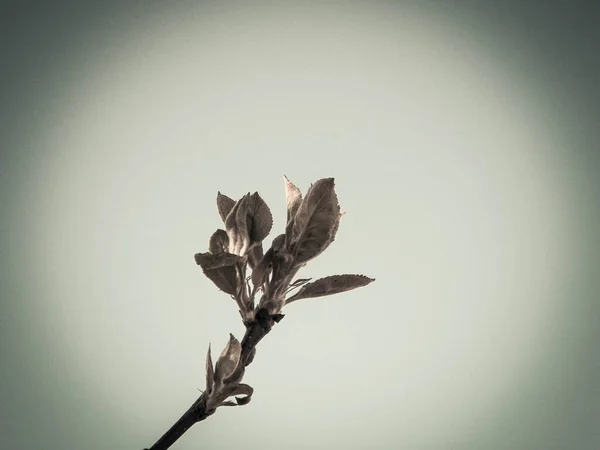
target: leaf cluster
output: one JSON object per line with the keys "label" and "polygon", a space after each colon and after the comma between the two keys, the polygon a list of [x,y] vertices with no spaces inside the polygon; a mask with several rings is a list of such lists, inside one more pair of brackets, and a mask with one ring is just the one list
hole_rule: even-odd
{"label": "leaf cluster", "polygon": [[[299,270],[327,249],[335,239],[342,214],[338,201],[333,177],[321,179],[310,185],[305,195],[291,181],[284,177],[286,198],[287,216],[285,231],[275,237],[266,251],[262,245],[271,231],[273,223],[271,211],[258,192],[248,193],[236,201],[220,192],[217,195],[217,210],[225,227],[216,230],[209,239],[208,252],[195,254],[195,260],[206,276],[219,289],[234,298],[247,330],[258,323],[267,333],[274,322],[279,322],[283,317],[282,310],[285,305],[301,299],[327,296],[351,290],[371,283],[374,279],[361,275],[348,274],[327,276],[314,281],[304,278],[295,278]],[[242,344],[230,334],[230,339],[213,369],[210,348],[207,356],[206,377],[207,409],[212,410],[219,406],[244,404],[249,401],[253,391],[251,387],[241,383],[245,367],[254,355],[254,346],[249,360],[244,360]],[[236,403],[227,400],[228,396],[236,396]],[[288,296],[295,289],[295,294]]]}

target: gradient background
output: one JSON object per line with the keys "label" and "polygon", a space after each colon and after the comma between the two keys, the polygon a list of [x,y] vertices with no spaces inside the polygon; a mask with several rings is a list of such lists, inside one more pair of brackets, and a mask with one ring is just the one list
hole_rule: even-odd
{"label": "gradient background", "polygon": [[4,4],[0,14],[1,269],[0,274],[0,448],[5,449],[141,449],[154,443],[204,389],[204,358],[209,341],[218,355],[232,332],[240,339],[244,332],[234,302],[203,277],[193,258],[220,224],[215,203],[217,189],[235,198],[257,189],[274,211],[276,236],[285,224],[284,173],[304,191],[317,178],[334,176],[344,216],[336,242],[300,274],[315,277],[338,273],[363,273],[378,280],[370,286],[338,296],[297,302],[262,344],[244,380],[255,388],[254,400],[246,407],[225,408],[191,430],[175,445],[175,449],[558,449],[597,450],[600,446],[600,189],[598,152],[600,113],[600,15],[593,2],[491,1],[210,3],[192,2],[125,2],[84,5],[50,2]]}

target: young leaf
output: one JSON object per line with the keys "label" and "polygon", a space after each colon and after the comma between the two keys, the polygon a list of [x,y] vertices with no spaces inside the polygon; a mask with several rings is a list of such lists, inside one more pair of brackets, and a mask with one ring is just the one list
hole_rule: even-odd
{"label": "young leaf", "polygon": [[286,294],[296,289],[309,282],[313,278],[307,278],[305,279],[297,279],[292,283],[290,284],[285,293]]}
{"label": "young leaf", "polygon": [[232,199],[227,196],[222,194],[218,191],[217,198],[217,206],[219,214],[223,222],[225,223],[227,217],[233,208],[236,202]]}
{"label": "young leaf", "polygon": [[237,272],[235,266],[224,266],[213,269],[203,270],[204,275],[208,278],[221,290],[229,295],[236,296],[239,291],[239,281]]}
{"label": "young leaf", "polygon": [[272,215],[267,205],[257,192],[256,192],[249,197],[246,222],[251,243],[258,243],[263,241],[267,236],[271,230],[273,222]]}
{"label": "young leaf", "polygon": [[275,252],[279,251],[283,249],[285,244],[285,234],[281,234],[279,235],[273,239],[271,247]]}
{"label": "young leaf", "polygon": [[290,249],[294,255],[296,264],[302,264],[319,255],[333,240],[339,218],[340,209],[334,187],[334,178],[319,179],[310,187],[295,216],[291,232],[291,238],[288,242]]}
{"label": "young leaf", "polygon": [[238,262],[242,263],[245,259],[235,254],[227,253],[219,253],[215,254],[211,253],[197,253],[195,256],[195,262],[199,265],[205,270],[215,269],[221,267],[227,266],[231,266]]}
{"label": "young leaf", "polygon": [[206,363],[206,392],[209,396],[212,391],[213,384],[214,380],[214,372],[212,360],[211,355],[211,347],[209,342],[209,346],[207,354]]}
{"label": "young leaf", "polygon": [[249,246],[250,242],[247,225],[247,214],[249,194],[247,194],[235,204],[229,213],[225,221],[226,231],[229,238],[229,252],[234,254],[243,255]]}
{"label": "young leaf", "polygon": [[304,284],[305,284],[312,280],[312,278],[306,278],[304,279],[297,279],[292,283],[291,283],[289,287],[292,288],[297,288]]}
{"label": "young leaf", "polygon": [[[247,384],[239,383],[235,387],[233,391],[229,395],[235,396],[238,405],[244,405],[249,403],[251,399],[253,392],[253,388]],[[243,397],[237,397],[239,395],[243,395]]]}
{"label": "young leaf", "polygon": [[375,280],[363,275],[353,275],[348,274],[344,275],[337,275],[325,277],[304,285],[296,294],[286,300],[286,304],[288,304],[299,299],[326,296],[348,291],[360,287],[365,286]]}
{"label": "young leaf", "polygon": [[238,406],[238,404],[232,401],[223,401],[217,406]]}
{"label": "young leaf", "polygon": [[227,398],[234,396],[243,395],[243,397],[235,397],[236,402],[226,400],[220,403],[219,406],[232,406],[245,405],[249,403],[251,399],[253,392],[253,388],[247,384],[239,383],[240,384],[231,385],[224,388],[223,391],[222,397]]}
{"label": "young leaf", "polygon": [[254,269],[259,264],[263,257],[263,248],[262,243],[258,243],[253,246],[249,249],[247,253],[248,257],[248,263],[251,269]]}
{"label": "young leaf", "polygon": [[242,350],[240,342],[230,333],[230,338],[225,348],[222,352],[216,364],[215,368],[214,377],[216,384],[220,385],[235,372],[239,364]]}
{"label": "young leaf", "polygon": [[258,265],[253,269],[252,274],[252,282],[255,290],[262,286],[271,272],[274,253],[273,249],[271,247],[265,254]]}
{"label": "young leaf", "polygon": [[245,396],[247,397],[235,397],[236,399],[237,405],[242,406],[247,404],[250,402],[251,398],[250,396]]}
{"label": "young leaf", "polygon": [[219,229],[210,237],[209,243],[209,252],[214,254],[219,253],[224,253],[228,252],[229,246],[229,239],[227,234],[225,230]]}
{"label": "young leaf", "polygon": [[297,187],[284,175],[285,186],[286,194],[287,218],[287,224],[294,217],[302,201],[302,194],[299,188]]}
{"label": "young leaf", "polygon": [[226,387],[224,390],[228,397],[233,396],[243,395],[249,397],[253,394],[253,388],[246,384],[242,383],[238,383]]}
{"label": "young leaf", "polygon": [[285,251],[279,251],[274,254],[273,261],[273,268],[272,283],[276,285],[282,282],[291,269],[294,262],[294,257],[289,253]]}
{"label": "young leaf", "polygon": [[204,274],[220,289],[230,295],[237,295],[240,283],[244,281],[239,279],[238,272],[235,266],[243,263],[244,259],[236,255],[228,253],[220,253],[216,254],[206,253],[199,253],[195,255],[196,263],[201,266]]}
{"label": "young leaf", "polygon": [[346,212],[342,213],[340,212],[337,217],[331,230],[326,246],[327,248],[335,239],[336,235],[339,228],[339,225],[341,218],[345,213]]}

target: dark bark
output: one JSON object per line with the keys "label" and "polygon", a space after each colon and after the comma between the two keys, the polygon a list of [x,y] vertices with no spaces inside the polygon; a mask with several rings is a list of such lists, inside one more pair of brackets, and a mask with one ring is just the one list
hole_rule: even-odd
{"label": "dark bark", "polygon": [[167,449],[174,443],[194,424],[205,419],[215,411],[206,412],[206,401],[205,396],[203,393],[169,430],[149,449],[144,450],[160,450]]}

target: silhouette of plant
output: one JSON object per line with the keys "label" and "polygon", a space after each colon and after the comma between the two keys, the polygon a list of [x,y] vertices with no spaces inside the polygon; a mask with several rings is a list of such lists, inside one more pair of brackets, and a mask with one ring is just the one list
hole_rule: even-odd
{"label": "silhouette of plant", "polygon": [[[166,450],[194,424],[205,419],[222,406],[247,405],[253,393],[252,387],[241,382],[246,368],[254,359],[257,343],[285,316],[281,312],[286,305],[301,299],[331,295],[367,285],[375,280],[366,276],[349,274],[328,276],[317,280],[294,278],[300,269],[320,254],[334,241],[342,215],[335,190],[333,178],[320,179],[310,186],[304,197],[296,186],[284,176],[287,207],[286,231],[274,238],[269,249],[263,254],[263,241],[272,229],[272,215],[267,205],[257,192],[245,195],[236,201],[218,192],[217,197],[217,209],[226,229],[217,229],[210,238],[208,252],[195,254],[195,260],[206,276],[222,291],[228,294],[236,302],[246,330],[241,343],[232,335],[214,366],[209,345],[206,362],[206,387],[204,392],[169,430],[149,450]],[[260,292],[260,299],[255,306],[255,299]],[[287,297],[295,289],[295,294]]]}

